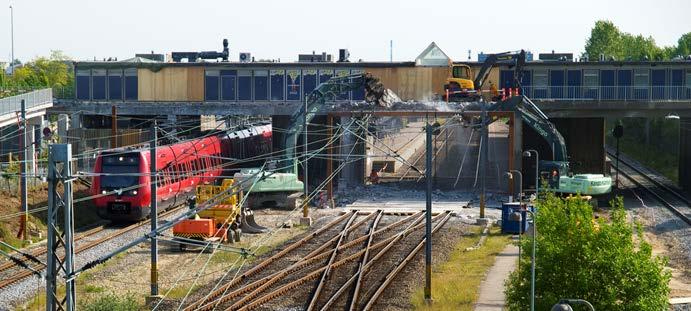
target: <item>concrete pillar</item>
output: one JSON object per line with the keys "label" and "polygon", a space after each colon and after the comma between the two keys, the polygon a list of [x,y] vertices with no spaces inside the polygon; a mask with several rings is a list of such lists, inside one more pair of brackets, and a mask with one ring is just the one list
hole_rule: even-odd
{"label": "concrete pillar", "polygon": [[645,124],[644,128],[645,134],[645,144],[646,146],[650,146],[650,127],[651,119],[649,118],[645,118]]}
{"label": "concrete pillar", "polygon": [[678,168],[679,186],[688,193],[691,193],[691,117],[682,117],[680,120],[679,151],[679,164]]}
{"label": "concrete pillar", "polygon": [[[167,121],[169,128],[168,133],[173,136],[175,136],[177,133],[177,126],[176,128],[177,120],[177,115],[172,114],[168,114],[170,115],[167,115]],[[171,138],[174,142],[174,137],[172,137]]]}
{"label": "concrete pillar", "polygon": [[59,114],[58,117],[58,125],[57,134],[59,138],[59,143],[63,144],[67,143],[67,138],[69,126],[69,119],[70,119],[69,115],[65,114]]}
{"label": "concrete pillar", "polygon": [[[344,130],[344,134],[341,136],[339,152],[341,156],[336,158],[342,161],[336,161],[339,166],[345,161],[349,161],[350,159],[344,155],[349,154],[355,142],[354,135],[350,132]],[[340,175],[338,183],[338,191],[345,191],[348,187],[357,184],[354,180],[355,176],[356,176],[354,171],[353,164],[349,163],[340,171]],[[346,126],[351,123],[353,117],[341,117],[341,125]],[[354,131],[356,127],[351,127],[349,130]]]}
{"label": "concrete pillar", "polygon": [[32,118],[27,120],[27,127],[28,133],[27,131],[28,138],[27,136],[28,149],[30,164],[28,174],[35,176],[37,172],[37,167],[36,163],[37,155],[37,150],[40,154],[41,138],[41,126],[44,120],[43,115],[38,117]]}

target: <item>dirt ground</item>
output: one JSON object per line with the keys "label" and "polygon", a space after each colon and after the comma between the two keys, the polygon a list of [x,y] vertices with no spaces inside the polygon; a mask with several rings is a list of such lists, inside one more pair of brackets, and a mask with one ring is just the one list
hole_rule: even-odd
{"label": "dirt ground", "polygon": [[[87,201],[75,204],[75,227],[79,228],[92,225],[100,220],[92,208],[90,203]],[[0,193],[0,215],[6,215],[16,213],[21,210],[20,194],[3,190]],[[45,239],[46,234],[45,227],[46,217],[47,213],[44,211],[30,214],[29,220],[29,228],[32,239],[35,242]],[[29,210],[37,209],[47,206],[47,200],[48,194],[47,183],[29,187],[28,198],[29,206]],[[18,217],[8,219],[0,220],[0,240],[14,242],[20,225]],[[80,182],[74,182],[73,187],[74,191],[73,198],[76,199],[89,196],[89,188]]]}

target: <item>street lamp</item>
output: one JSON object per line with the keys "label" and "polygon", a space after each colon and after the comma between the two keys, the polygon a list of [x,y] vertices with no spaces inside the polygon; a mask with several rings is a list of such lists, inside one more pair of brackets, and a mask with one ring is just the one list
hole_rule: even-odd
{"label": "street lamp", "polygon": [[591,311],[595,311],[595,310],[592,304],[585,300],[581,299],[562,299],[550,309],[552,310],[550,311],[574,311],[570,304],[577,304],[586,305]]}
{"label": "street lamp", "polygon": [[14,45],[13,18],[13,8],[11,4],[9,7],[10,8],[11,18],[11,58],[10,63],[11,69],[11,73],[14,74]]}
{"label": "street lamp", "polygon": [[535,296],[535,266],[536,258],[535,254],[536,246],[536,233],[537,235],[536,226],[536,220],[535,213],[527,209],[522,209],[518,212],[513,212],[510,218],[515,221],[519,221],[519,228],[522,223],[521,217],[521,213],[525,212],[530,214],[533,222],[532,227],[532,243],[531,266],[531,295],[530,310],[532,311],[536,310],[534,309],[535,303],[534,304]]}
{"label": "street lamp", "polygon": [[518,193],[518,202],[520,203],[522,200],[522,173],[518,170],[510,170],[506,172],[505,171],[505,175],[508,179],[512,180],[513,178],[513,173],[519,174],[518,175],[519,190]]}
{"label": "street lamp", "polygon": [[531,157],[531,153],[535,153],[535,194],[536,198],[538,197],[539,177],[539,154],[536,150],[532,149],[528,150],[523,152],[523,157]]}

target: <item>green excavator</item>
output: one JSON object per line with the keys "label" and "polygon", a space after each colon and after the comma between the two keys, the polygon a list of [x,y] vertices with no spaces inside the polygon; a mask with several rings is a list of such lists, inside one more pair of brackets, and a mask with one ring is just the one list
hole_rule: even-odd
{"label": "green excavator", "polygon": [[[486,103],[487,112],[498,111],[510,111],[515,113],[517,119],[522,121],[544,138],[552,150],[552,160],[541,160],[538,164],[538,170],[541,178],[552,191],[566,194],[597,195],[605,195],[611,192],[612,182],[611,177],[600,174],[573,174],[570,170],[565,140],[548,118],[529,98],[523,95],[518,95],[513,97],[501,98],[494,102]],[[514,69],[513,82],[513,88],[520,89],[525,61],[525,53],[522,49],[520,52],[508,52],[489,56],[483,66],[475,81],[475,89],[480,90],[487,78],[490,69],[498,60],[509,61],[509,66]],[[475,102],[468,103],[463,109],[477,111],[481,110],[482,98],[477,97]],[[478,127],[482,124],[477,120],[473,120],[473,126]],[[494,122],[490,119],[489,123]]]}
{"label": "green excavator", "polygon": [[[271,161],[263,173],[266,177],[258,181],[253,187],[249,198],[254,206],[265,206],[294,208],[297,200],[301,195],[304,189],[304,183],[298,179],[298,160],[295,152],[299,137],[304,131],[304,122],[309,123],[321,109],[325,106],[326,102],[336,99],[343,94],[352,91],[360,91],[364,89],[366,102],[385,106],[388,92],[380,81],[368,73],[362,73],[339,77],[335,77],[321,84],[306,97],[305,104],[291,116],[290,125],[284,136],[284,151],[279,160]],[[259,168],[244,169],[235,175],[237,181],[255,175]]]}

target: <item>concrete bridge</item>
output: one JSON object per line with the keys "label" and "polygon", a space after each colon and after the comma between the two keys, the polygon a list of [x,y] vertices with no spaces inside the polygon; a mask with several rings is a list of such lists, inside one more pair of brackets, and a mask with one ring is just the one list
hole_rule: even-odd
{"label": "concrete bridge", "polygon": [[28,174],[34,175],[37,169],[36,164],[36,154],[41,145],[42,127],[46,126],[45,117],[48,109],[53,107],[53,98],[52,89],[47,88],[28,92],[18,95],[0,99],[0,136],[4,138],[0,142],[0,154],[6,157],[13,153],[16,155],[22,151],[20,147],[21,138],[18,125],[21,119],[21,102],[24,101],[26,112],[26,124],[28,129],[24,145],[27,146],[29,162],[31,161]]}
{"label": "concrete bridge", "polygon": [[[691,113],[691,87],[656,87],[650,86],[626,89],[607,87],[592,87],[587,89],[576,89],[569,87],[558,88],[554,87],[546,88],[544,93],[540,93],[540,89],[532,87],[527,92],[538,97],[532,99],[553,121],[566,140],[570,157],[577,165],[576,169],[585,172],[603,172],[607,169],[605,147],[605,118],[639,117],[648,118],[653,117],[678,116],[681,122],[679,175],[681,187],[691,190]],[[275,124],[286,127],[290,115],[304,104],[300,101],[137,101],[59,100],[54,109],[61,113],[110,116],[112,112],[112,107],[116,107],[118,115],[155,116],[165,116],[169,122],[175,122],[177,116],[224,115],[249,115],[272,116]],[[537,134],[517,123],[514,131],[522,134],[517,136],[516,149],[534,148],[548,155],[550,149]],[[325,115],[335,111],[327,108],[319,112]],[[73,118],[72,126],[79,126],[79,118]]]}

